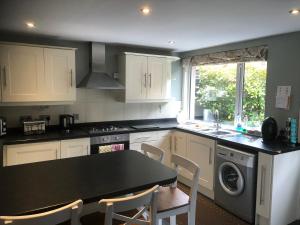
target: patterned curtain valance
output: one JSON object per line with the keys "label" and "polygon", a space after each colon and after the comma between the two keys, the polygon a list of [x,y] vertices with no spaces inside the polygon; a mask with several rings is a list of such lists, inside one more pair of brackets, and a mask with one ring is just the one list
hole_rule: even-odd
{"label": "patterned curtain valance", "polygon": [[267,46],[257,46],[259,47],[254,47],[241,49],[222,52],[212,53],[208,54],[189,57],[183,59],[183,66],[186,67],[190,65],[193,66],[209,64],[235,63],[238,62],[260,61],[266,61],[267,59],[268,50]]}

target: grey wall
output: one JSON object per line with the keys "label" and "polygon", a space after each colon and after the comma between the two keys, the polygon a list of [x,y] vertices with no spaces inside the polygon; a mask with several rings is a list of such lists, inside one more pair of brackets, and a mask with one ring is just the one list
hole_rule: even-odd
{"label": "grey wall", "polygon": [[[266,93],[266,116],[272,116],[276,118],[280,127],[284,127],[285,121],[288,117],[293,117],[298,118],[298,115],[300,107],[300,32],[296,32],[287,34],[252,40],[203,49],[186,52],[183,52],[179,55],[182,57],[186,56],[197,55],[215,52],[237,49],[247,47],[262,45],[267,45],[269,49],[268,56],[267,82]],[[292,98],[290,110],[276,109],[275,106],[276,89],[278,85],[292,85]]]}

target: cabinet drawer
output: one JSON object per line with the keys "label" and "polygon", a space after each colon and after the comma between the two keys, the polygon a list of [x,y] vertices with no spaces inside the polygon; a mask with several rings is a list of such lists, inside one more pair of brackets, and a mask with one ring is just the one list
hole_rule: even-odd
{"label": "cabinet drawer", "polygon": [[53,142],[46,142],[40,143],[24,144],[10,145],[4,146],[4,156],[3,158],[4,162],[4,166],[9,166],[22,164],[38,162],[43,161],[54,160],[60,158],[60,141],[55,141]]}
{"label": "cabinet drawer", "polygon": [[158,137],[157,136],[156,132],[142,132],[138,133],[134,133],[130,134],[130,143],[142,143],[144,142],[157,140]]}

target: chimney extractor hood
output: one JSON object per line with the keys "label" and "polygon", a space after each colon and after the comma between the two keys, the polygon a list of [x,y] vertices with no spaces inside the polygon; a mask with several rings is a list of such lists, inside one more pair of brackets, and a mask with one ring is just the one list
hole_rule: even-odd
{"label": "chimney extractor hood", "polygon": [[107,74],[105,68],[105,45],[103,44],[96,43],[92,42],[91,45],[91,56],[90,69],[89,73],[85,76],[79,84],[78,86],[79,88],[100,89],[124,89],[124,86],[121,84],[116,80]]}

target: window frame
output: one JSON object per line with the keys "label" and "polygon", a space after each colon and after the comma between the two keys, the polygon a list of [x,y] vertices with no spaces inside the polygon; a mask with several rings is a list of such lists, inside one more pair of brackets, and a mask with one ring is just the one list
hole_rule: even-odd
{"label": "window frame", "polygon": [[[245,64],[248,62],[239,62],[235,64],[237,64],[236,81],[236,94],[235,103],[234,122],[234,126],[236,126],[236,122],[239,115],[242,120],[243,112],[243,105],[244,91],[245,71]],[[195,120],[195,86],[196,67],[198,66],[192,66],[190,72],[191,70],[190,77],[187,82],[188,88],[188,96],[187,101],[188,99],[187,105],[188,113],[187,111],[188,119],[191,120]],[[212,65],[214,64],[209,64]]]}

